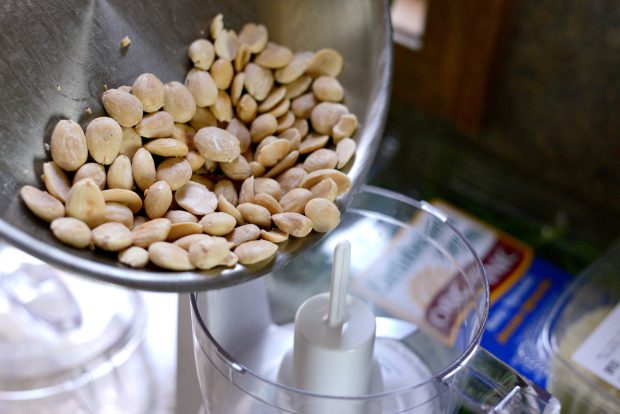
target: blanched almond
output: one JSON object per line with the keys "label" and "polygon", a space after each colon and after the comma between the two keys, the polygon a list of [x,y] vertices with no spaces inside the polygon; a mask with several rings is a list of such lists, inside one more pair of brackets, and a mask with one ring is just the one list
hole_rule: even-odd
{"label": "blanched almond", "polygon": [[148,217],[152,219],[162,217],[168,210],[172,202],[172,192],[169,184],[165,181],[158,181],[154,183],[145,191],[144,206],[145,211]]}
{"label": "blanched almond", "polygon": [[214,212],[206,215],[199,221],[205,233],[215,236],[223,236],[233,231],[237,223],[234,217],[229,214],[222,212]]}
{"label": "blanched almond", "polygon": [[227,30],[223,29],[218,35],[215,39],[214,45],[214,49],[217,56],[224,59],[231,61],[235,58],[239,44],[237,36],[235,32],[231,30]]}
{"label": "blanched almond", "polygon": [[185,85],[192,95],[198,107],[206,107],[214,104],[217,97],[218,89],[216,83],[210,74],[210,73],[205,70],[195,69],[191,69],[186,76],[185,81]]}
{"label": "blanched almond", "polygon": [[302,188],[295,188],[286,193],[280,200],[280,205],[285,212],[303,213],[305,206],[314,196],[310,190]]}
{"label": "blanched almond", "polygon": [[250,129],[250,133],[253,143],[257,143],[264,139],[264,138],[273,134],[276,132],[278,123],[276,117],[270,114],[262,114],[252,121]]}
{"label": "blanched almond", "polygon": [[238,225],[244,225],[245,223],[240,213],[234,205],[233,205],[221,195],[218,198],[218,211],[226,213],[234,217]]}
{"label": "blanched almond", "polygon": [[270,214],[276,214],[284,212],[283,208],[280,205],[276,199],[272,196],[266,193],[259,193],[254,196],[254,204],[260,205],[268,210]]}
{"label": "blanched almond", "polygon": [[108,169],[107,180],[107,184],[109,188],[118,188],[130,190],[133,188],[134,182],[132,171],[132,164],[128,157],[120,154],[112,163]]}
{"label": "blanched almond", "polygon": [[280,174],[276,179],[281,186],[282,192],[286,193],[295,188],[299,187],[299,186],[307,174],[303,168],[299,167],[293,167]]}
{"label": "blanched almond", "polygon": [[245,81],[245,73],[241,72],[235,75],[232,82],[230,94],[232,104],[236,107],[239,102],[242,95]]}
{"label": "blanched almond", "polygon": [[128,92],[116,89],[109,89],[103,93],[102,98],[103,106],[108,114],[123,127],[133,127],[139,122],[140,122],[143,116],[143,106],[140,100],[135,96]]}
{"label": "blanched almond", "polygon": [[93,179],[100,189],[104,189],[106,185],[107,178],[104,166],[100,164],[96,163],[86,163],[79,168],[76,172],[74,176],[73,183],[74,184],[83,179],[88,178]]}
{"label": "blanched almond", "polygon": [[106,203],[107,202],[114,202],[122,204],[127,206],[134,214],[138,212],[142,207],[142,201],[139,195],[132,191],[124,189],[108,189],[101,192]]}
{"label": "blanched almond", "polygon": [[250,23],[246,23],[243,27],[240,32],[238,38],[239,42],[248,46],[250,52],[255,54],[260,52],[264,49],[267,44],[268,38],[268,32],[265,26],[260,24]]}
{"label": "blanched almond", "polygon": [[307,203],[304,210],[305,215],[312,221],[314,230],[318,232],[327,232],[337,226],[340,221],[340,212],[334,203],[324,198],[314,198]]}
{"label": "blanched almond", "polygon": [[128,247],[132,244],[132,235],[131,230],[121,223],[114,222],[110,222],[99,225],[92,230],[92,239],[95,245],[102,250],[111,251],[117,251],[122,250]]}
{"label": "blanched almond", "polygon": [[189,150],[187,145],[181,141],[174,138],[160,138],[149,141],[143,148],[155,155],[166,157],[181,157],[186,156]]}
{"label": "blanched almond", "polygon": [[80,125],[73,121],[69,120],[61,120],[56,125],[52,133],[50,142],[51,156],[54,162],[61,168],[66,171],[75,171],[86,162],[88,155],[88,150],[85,135]]}
{"label": "blanched almond", "polygon": [[244,44],[241,44],[238,49],[234,61],[234,69],[237,73],[244,71],[245,67],[249,62],[252,56],[252,54],[248,46]]}
{"label": "blanched almond", "polygon": [[212,190],[214,189],[215,183],[211,178],[195,173],[191,175],[190,181],[191,181],[204,185],[207,189]]}
{"label": "blanched almond", "polygon": [[265,240],[256,240],[244,243],[235,248],[234,252],[237,256],[240,263],[246,265],[254,264],[273,258],[278,248],[276,244]]}
{"label": "blanched almond", "polygon": [[333,127],[338,123],[341,117],[349,112],[347,107],[341,104],[329,102],[321,102],[312,110],[311,117],[311,123],[314,130],[321,134],[331,135]]}
{"label": "blanched almond", "polygon": [[211,35],[212,39],[217,39],[222,32],[223,30],[223,15],[220,13],[215,16],[212,20],[209,26],[209,34]]}
{"label": "blanched almond", "polygon": [[350,160],[355,153],[356,145],[355,141],[350,138],[344,138],[336,145],[336,152],[338,160],[336,167],[339,169],[343,168]]}
{"label": "blanched almond", "polygon": [[310,52],[299,52],[294,54],[292,59],[287,66],[277,69],[274,74],[275,80],[282,84],[287,84],[292,82],[297,79],[306,72],[314,57],[314,53]]}
{"label": "blanched almond", "polygon": [[269,42],[266,47],[255,57],[254,62],[257,64],[266,68],[276,69],[284,67],[289,64],[293,57],[293,53],[288,48]]}
{"label": "blanched almond", "polygon": [[281,196],[281,188],[280,183],[274,179],[270,178],[260,177],[254,180],[254,194],[267,193],[273,197],[277,200],[279,200]]}
{"label": "blanched almond", "polygon": [[288,155],[281,160],[268,171],[264,176],[268,178],[272,178],[278,176],[282,172],[288,169],[293,166],[297,162],[299,155],[299,151],[291,151]]}
{"label": "blanched almond", "polygon": [[331,201],[334,201],[338,193],[338,187],[336,183],[333,179],[328,178],[323,180],[311,187],[311,192],[315,198],[325,198]]}
{"label": "blanched almond", "polygon": [[236,159],[240,154],[240,147],[239,142],[236,137],[227,131],[216,127],[207,127],[199,130],[194,137],[194,143],[199,152],[207,159],[215,161],[230,162]]}
{"label": "blanched almond", "polygon": [[132,94],[139,99],[142,104],[144,112],[151,113],[160,110],[164,104],[164,86],[160,79],[151,73],[144,73],[137,77],[132,86],[131,91]]}
{"label": "blanched almond", "polygon": [[313,93],[310,92],[302,95],[292,100],[291,109],[296,117],[306,119],[310,118],[314,109],[318,103]]}
{"label": "blanched almond", "polygon": [[322,49],[316,52],[310,66],[307,70],[307,74],[314,77],[325,76],[337,77],[341,72],[343,65],[343,58],[336,50],[326,48],[328,49]]}
{"label": "blanched almond", "polygon": [[185,236],[174,241],[173,244],[186,250],[189,250],[190,246],[195,242],[202,240],[207,240],[211,238],[212,237],[206,234],[190,234],[192,235]]}
{"label": "blanched almond", "polygon": [[206,127],[213,127],[218,125],[218,121],[214,115],[209,108],[197,107],[194,115],[190,122],[191,127],[194,129],[194,133],[192,136],[191,141],[187,143],[189,148],[191,142],[192,147],[194,146],[193,141],[196,131]]}
{"label": "blanched almond", "polygon": [[129,128],[123,127],[122,130],[123,134],[121,148],[119,152],[120,155],[125,155],[131,159],[137,150],[142,147],[142,139],[138,133],[136,132],[134,128]]}
{"label": "blanched almond", "polygon": [[208,214],[215,211],[218,203],[215,194],[202,185],[191,181],[189,181],[175,192],[175,199],[178,204],[186,210],[199,216]]}
{"label": "blanched almond", "polygon": [[132,229],[133,245],[145,248],[156,242],[165,240],[169,233],[171,226],[171,222],[164,218],[156,218],[158,219],[151,220],[137,226]]}
{"label": "blanched almond", "polygon": [[276,214],[271,217],[275,225],[282,231],[296,237],[305,237],[312,231],[313,225],[312,221],[307,217],[301,214],[292,212],[286,212],[284,213]]}
{"label": "blanched almond", "polygon": [[221,263],[221,265],[229,267],[234,267],[238,262],[238,258],[234,253],[229,251],[224,259]]}
{"label": "blanched almond", "polygon": [[331,169],[335,168],[338,162],[338,157],[335,151],[322,148],[310,153],[303,164],[303,168],[308,172],[310,172],[322,169]]}
{"label": "blanched almond", "polygon": [[26,185],[21,188],[20,193],[22,199],[29,209],[37,216],[45,221],[49,222],[65,215],[65,208],[60,201],[48,193],[40,190],[32,186]]}
{"label": "blanched almond", "polygon": [[242,216],[247,223],[255,224],[261,227],[269,228],[271,225],[271,215],[269,211],[264,207],[256,204],[248,203],[242,203],[237,206],[237,208],[242,215]]}
{"label": "blanched almond", "polygon": [[198,223],[184,222],[178,223],[172,223],[171,228],[166,241],[173,242],[183,237],[194,234],[202,234],[203,230],[203,226]]}
{"label": "blanched almond", "polygon": [[305,119],[301,118],[297,118],[292,127],[298,130],[300,134],[302,139],[306,137],[308,135],[309,131],[308,121]]}
{"label": "blanched almond", "polygon": [[169,82],[164,85],[164,110],[170,114],[175,122],[184,123],[191,120],[196,110],[196,103],[190,91],[184,85],[179,82],[173,81],[174,82]]}
{"label": "blanched almond", "polygon": [[234,184],[231,180],[225,179],[221,179],[216,183],[214,189],[213,187],[213,191],[218,197],[221,195],[225,197],[232,205],[237,205],[238,201],[238,195]]}
{"label": "blanched almond", "polygon": [[132,174],[136,184],[143,191],[147,189],[156,179],[156,172],[154,160],[150,152],[143,148],[141,148],[136,151],[132,160]]}
{"label": "blanched almond", "polygon": [[146,266],[149,262],[148,255],[148,251],[143,248],[135,246],[133,246],[119,252],[118,256],[118,260],[122,263],[130,267],[135,268],[141,268]]}
{"label": "blanched almond", "polygon": [[262,176],[264,175],[266,171],[266,167],[265,167],[257,161],[253,161],[249,163],[251,174],[253,176],[257,178]]}
{"label": "blanched almond", "polygon": [[286,89],[285,97],[291,99],[297,98],[306,93],[312,82],[312,78],[310,76],[302,75],[294,81],[290,83],[285,85]]}
{"label": "blanched almond", "polygon": [[54,162],[50,161],[43,164],[43,174],[42,178],[48,192],[55,197],[64,202],[66,201],[70,190],[70,186],[69,181],[64,171]]}
{"label": "blanched almond", "polygon": [[321,101],[338,102],[342,101],[344,97],[344,90],[341,84],[335,78],[326,76],[319,76],[313,83],[312,88],[313,92],[317,99]]}
{"label": "blanched almond", "polygon": [[190,164],[185,159],[179,158],[169,158],[160,163],[157,169],[157,180],[163,180],[168,182],[172,191],[176,191],[186,183],[189,181],[192,176],[192,170]]}
{"label": "blanched almond", "polygon": [[256,118],[257,112],[257,104],[253,97],[248,94],[244,94],[240,99],[236,107],[236,112],[239,119],[246,123],[250,123]]}
{"label": "blanched almond", "polygon": [[112,163],[119,153],[122,144],[123,136],[121,127],[114,119],[107,117],[99,117],[91,121],[87,127],[85,134],[88,150],[92,158],[97,162],[104,165]]}
{"label": "blanched almond", "polygon": [[208,70],[211,66],[213,62],[215,55],[213,44],[209,40],[205,39],[198,39],[191,43],[188,50],[188,54],[193,63],[195,67],[204,70]]}
{"label": "blanched almond", "polygon": [[285,98],[272,109],[268,112],[277,118],[285,114],[289,111],[291,103],[291,101],[287,98]]}
{"label": "blanched almond", "polygon": [[228,89],[231,84],[234,75],[234,71],[233,66],[230,60],[219,58],[213,64],[210,70],[211,75],[217,88],[222,91]]}
{"label": "blanched almond", "polygon": [[209,237],[192,243],[189,247],[189,256],[192,263],[199,269],[207,270],[222,264],[229,252],[228,243],[225,238],[217,237]]}
{"label": "blanched almond", "polygon": [[278,229],[273,229],[268,231],[263,229],[262,231],[261,229],[260,237],[265,240],[275,243],[281,243],[287,240],[288,240],[288,234]]}
{"label": "blanched almond", "polygon": [[324,147],[328,143],[329,139],[329,135],[318,135],[310,134],[302,141],[299,147],[299,154],[308,154],[313,152]]}
{"label": "blanched almond", "polygon": [[236,137],[239,142],[240,148],[240,152],[243,153],[249,149],[251,144],[251,137],[250,132],[247,128],[244,123],[235,118],[234,117],[228,125],[226,130]]}
{"label": "blanched almond", "polygon": [[65,208],[67,216],[73,217],[83,221],[92,228],[104,222],[106,210],[105,200],[101,190],[93,180],[88,178],[75,183],[70,192]]}
{"label": "blanched almond", "polygon": [[151,244],[148,249],[149,257],[150,261],[157,266],[163,269],[178,271],[183,271],[194,270],[194,265],[190,262],[189,255],[187,251],[171,243],[159,241]]}
{"label": "blanched almond", "polygon": [[219,90],[215,103],[211,106],[209,108],[214,117],[220,122],[230,122],[233,117],[233,109],[231,101],[227,91]]}
{"label": "blanched almond", "polygon": [[130,229],[133,227],[134,221],[134,217],[132,211],[125,205],[119,203],[111,202],[107,202],[106,205],[105,222],[116,222],[121,223]]}
{"label": "blanched almond", "polygon": [[249,63],[246,67],[244,71],[246,75],[245,82],[245,88],[248,92],[253,97],[258,101],[264,100],[272,89],[274,82],[274,78],[271,70],[264,68],[253,63]]}
{"label": "blanched almond", "polygon": [[355,131],[358,125],[357,117],[353,114],[345,114],[340,117],[338,122],[332,129],[332,134],[335,144],[339,143],[343,138],[351,137]]}
{"label": "blanched almond", "polygon": [[291,150],[298,150],[300,146],[302,138],[301,135],[297,129],[293,127],[286,130],[279,135],[280,138],[283,138],[288,140],[289,141]]}
{"label": "blanched almond", "polygon": [[92,244],[91,232],[90,228],[83,221],[70,217],[61,217],[53,220],[50,227],[54,236],[64,243],[77,248],[84,248]]}
{"label": "blanched almond", "polygon": [[203,167],[205,163],[205,158],[196,151],[189,151],[185,157],[184,158],[189,164],[193,172],[195,172],[199,170]]}
{"label": "blanched almond", "polygon": [[271,110],[283,100],[286,93],[286,88],[283,86],[281,86],[276,88],[272,89],[268,96],[261,103],[258,107],[258,112],[260,113],[267,112]]}
{"label": "blanched almond", "polygon": [[254,185],[255,177],[251,176],[244,180],[239,191],[239,200],[238,198],[239,203],[249,203],[253,202],[254,196]]}
{"label": "blanched almond", "polygon": [[159,111],[145,116],[135,128],[136,132],[141,136],[147,138],[163,138],[172,136],[174,129],[174,119],[170,113],[163,111]]}
{"label": "blanched almond", "polygon": [[189,222],[190,223],[198,223],[198,219],[195,215],[184,210],[169,210],[164,217],[170,220],[172,224],[179,223]]}
{"label": "blanched almond", "polygon": [[302,181],[299,186],[303,188],[312,188],[316,184],[328,178],[333,180],[336,184],[338,188],[338,195],[340,195],[347,192],[351,185],[351,179],[345,174],[337,170],[331,169],[320,170],[314,171],[306,175]]}
{"label": "blanched almond", "polygon": [[254,240],[258,239],[260,235],[260,231],[259,227],[253,224],[246,224],[235,228],[230,234],[226,237],[228,241],[232,243],[234,247],[236,247],[245,242]]}

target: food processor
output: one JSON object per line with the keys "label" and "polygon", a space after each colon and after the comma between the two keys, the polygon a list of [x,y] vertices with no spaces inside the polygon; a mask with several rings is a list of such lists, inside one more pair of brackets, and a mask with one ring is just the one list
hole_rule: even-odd
{"label": "food processor", "polygon": [[[341,224],[306,253],[290,264],[260,279],[233,287],[191,294],[196,361],[206,413],[244,412],[261,413],[417,413],[456,412],[461,406],[476,412],[534,413],[558,413],[560,405],[550,394],[529,382],[479,346],[489,307],[489,290],[483,266],[470,245],[443,213],[432,206],[386,190],[365,186],[343,215]],[[344,241],[351,243],[350,261],[349,302],[361,301],[373,314],[375,323],[370,385],[363,394],[335,394],[328,389],[313,392],[287,382],[281,374],[289,353],[297,346],[300,315],[309,298],[330,290],[333,249]],[[389,287],[413,272],[419,275],[409,287],[388,293]],[[338,366],[320,363],[323,377],[344,375]],[[450,281],[438,290],[434,287],[442,277]],[[351,325],[359,313],[350,306]],[[430,304],[421,301],[434,296]]]}

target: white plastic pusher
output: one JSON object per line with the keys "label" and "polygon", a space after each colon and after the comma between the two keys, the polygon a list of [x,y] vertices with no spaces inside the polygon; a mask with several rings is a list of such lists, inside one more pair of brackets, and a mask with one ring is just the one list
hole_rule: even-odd
{"label": "white plastic pusher", "polygon": [[292,362],[292,381],[294,386],[306,391],[329,396],[360,397],[367,395],[370,390],[375,334],[375,317],[371,309],[359,299],[347,295],[347,286],[351,246],[348,241],[342,241],[335,248],[332,270],[331,291],[311,297],[302,304],[296,313],[294,343]]}

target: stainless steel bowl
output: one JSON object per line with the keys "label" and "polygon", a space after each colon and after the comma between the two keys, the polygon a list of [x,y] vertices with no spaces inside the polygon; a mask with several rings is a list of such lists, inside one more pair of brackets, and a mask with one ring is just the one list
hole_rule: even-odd
{"label": "stainless steel bowl", "polygon": [[[319,235],[289,242],[270,265],[256,269],[239,266],[233,269],[208,272],[167,272],[154,269],[132,270],[117,263],[116,256],[97,251],[77,250],[63,245],[54,238],[47,225],[29,212],[18,196],[19,188],[26,183],[41,187],[40,176],[43,162],[49,159],[45,145],[57,120],[64,118],[76,119],[84,125],[93,117],[103,112],[99,99],[105,84],[113,87],[131,83],[142,72],[153,72],[165,81],[182,79],[188,67],[187,48],[190,42],[203,34],[211,18],[218,13],[223,13],[226,26],[239,30],[243,23],[251,21],[263,23],[269,28],[271,38],[296,50],[317,50],[326,46],[340,51],[346,61],[340,78],[346,90],[346,102],[360,120],[360,128],[356,134],[358,149],[353,165],[348,172],[353,181],[352,190],[337,201],[343,210],[365,178],[377,148],[386,117],[391,75],[391,32],[387,2],[374,0],[241,0],[237,1],[161,0],[136,1],[112,0],[57,0],[28,2],[9,0],[0,5],[0,209],[0,236],[38,258],[70,271],[110,282],[148,290],[175,291],[205,290],[230,285],[254,278],[283,265],[319,239]],[[126,35],[132,39],[128,49],[120,49],[119,42]],[[92,117],[85,114],[87,106],[93,110]]]}

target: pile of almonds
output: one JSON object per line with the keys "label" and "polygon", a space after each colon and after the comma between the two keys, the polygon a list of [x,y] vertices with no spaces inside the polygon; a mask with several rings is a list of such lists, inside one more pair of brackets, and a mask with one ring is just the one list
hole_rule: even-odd
{"label": "pile of almonds", "polygon": [[286,47],[269,42],[266,26],[247,23],[238,34],[224,28],[222,15],[217,15],[209,27],[210,39],[199,39],[190,44],[188,54],[194,66],[186,75],[185,84],[174,81],[164,83],[150,72],[140,75],[131,85],[105,91],[101,99],[109,117],[94,118],[85,129],[72,120],[60,120],[52,132],[50,145],[52,161],[44,163],[42,176],[47,192],[28,185],[21,188],[21,197],[34,214],[51,223],[51,231],[61,241],[77,248],[95,247],[117,253],[119,261],[131,267],[144,267],[150,262],[161,268],[180,271],[265,262],[276,254],[279,244],[291,237],[306,237],[311,231],[328,232],[340,222],[340,213],[333,200],[350,188],[350,177],[338,170],[348,165],[355,152],[356,144],[351,138],[357,127],[357,118],[342,103],[344,92],[337,78],[343,67],[343,58],[333,49],[293,53]]}

